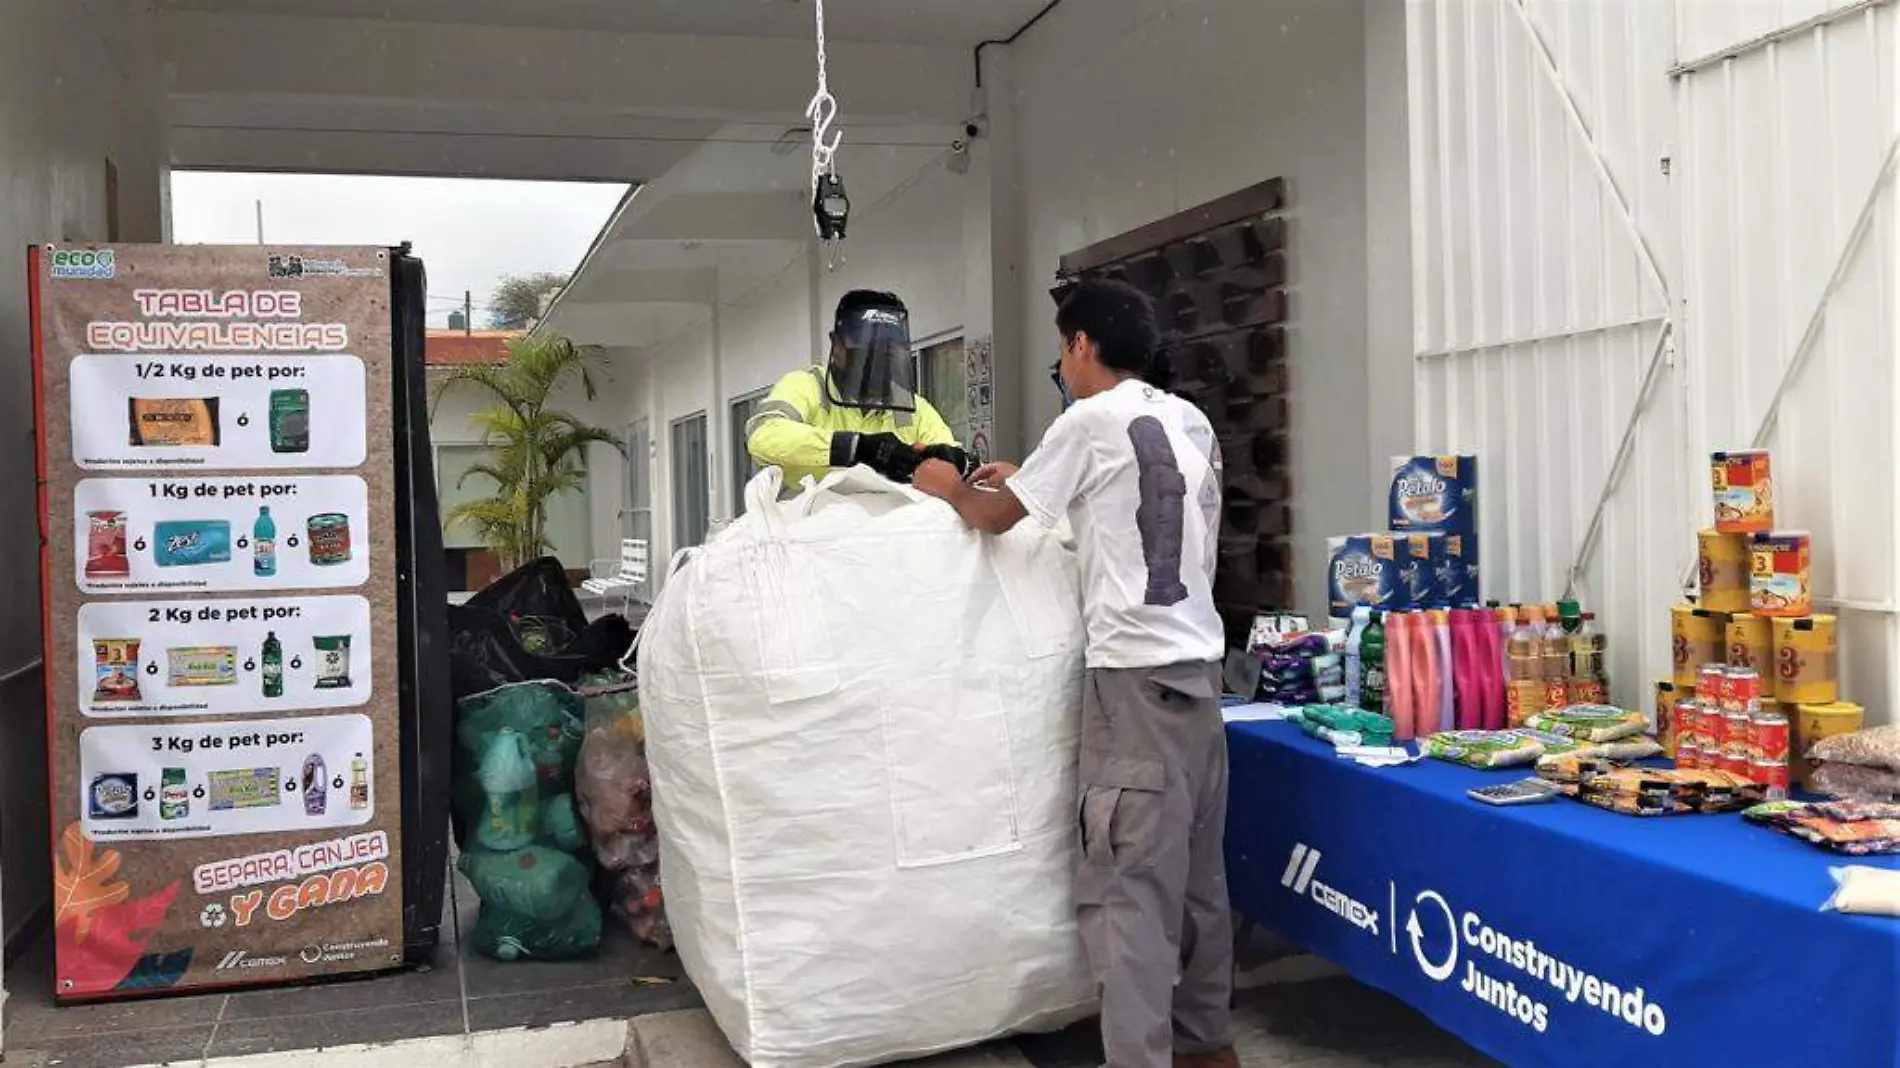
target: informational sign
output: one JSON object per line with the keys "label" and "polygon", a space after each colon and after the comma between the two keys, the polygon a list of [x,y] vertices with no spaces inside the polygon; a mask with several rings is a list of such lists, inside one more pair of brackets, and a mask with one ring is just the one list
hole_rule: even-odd
{"label": "informational sign", "polygon": [[967,398],[969,417],[971,451],[981,463],[993,459],[993,445],[995,434],[993,367],[993,340],[988,336],[969,339],[965,349]]}
{"label": "informational sign", "polygon": [[55,880],[56,994],[62,999],[106,998],[193,987],[294,980],[398,966],[402,944],[400,745],[390,262],[388,250],[115,246],[35,249],[33,275],[42,503]]}

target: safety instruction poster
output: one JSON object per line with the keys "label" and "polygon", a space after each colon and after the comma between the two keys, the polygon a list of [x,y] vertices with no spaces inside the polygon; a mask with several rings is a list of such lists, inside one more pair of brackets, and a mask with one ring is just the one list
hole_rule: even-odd
{"label": "safety instruction poster", "polygon": [[387,249],[123,246],[43,247],[33,250],[34,350],[38,396],[56,949],[55,994],[64,1001],[120,997],[193,987],[278,982],[394,967],[402,960],[402,923],[394,496],[391,287]]}

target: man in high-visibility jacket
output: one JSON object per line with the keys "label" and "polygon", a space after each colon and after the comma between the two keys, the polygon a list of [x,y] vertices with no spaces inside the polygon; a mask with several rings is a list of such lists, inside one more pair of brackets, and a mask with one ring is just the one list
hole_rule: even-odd
{"label": "man in high-visibility jacket", "polygon": [[798,486],[805,477],[822,478],[829,470],[863,464],[894,481],[906,484],[924,459],[942,459],[967,472],[972,462],[936,409],[915,390],[915,368],[905,304],[893,293],[858,290],[847,293],[837,305],[827,364],[794,371],[783,376],[746,426],[748,452],[760,465],[781,467],[787,488]]}

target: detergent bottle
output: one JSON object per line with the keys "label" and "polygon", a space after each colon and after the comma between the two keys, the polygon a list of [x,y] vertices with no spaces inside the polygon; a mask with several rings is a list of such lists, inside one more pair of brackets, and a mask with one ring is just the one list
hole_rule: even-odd
{"label": "detergent bottle", "polygon": [[1438,669],[1438,692],[1436,696],[1437,720],[1435,731],[1448,731],[1456,729],[1455,706],[1455,681],[1456,667],[1453,654],[1450,610],[1437,609],[1428,613]]}
{"label": "detergent bottle", "polygon": [[1414,718],[1416,703],[1413,659],[1415,648],[1413,633],[1413,618],[1410,613],[1394,612],[1388,618],[1386,649],[1386,712],[1393,720],[1395,741],[1409,741],[1416,737]]}
{"label": "detergent bottle", "polygon": [[1361,637],[1359,654],[1361,677],[1359,701],[1362,709],[1374,712],[1386,712],[1386,690],[1385,633],[1381,613],[1376,610],[1369,612],[1368,623]]}

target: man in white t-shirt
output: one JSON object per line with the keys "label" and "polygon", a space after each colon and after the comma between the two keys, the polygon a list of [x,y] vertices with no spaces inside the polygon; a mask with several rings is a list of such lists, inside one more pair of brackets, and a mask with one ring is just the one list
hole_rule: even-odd
{"label": "man in white t-shirt", "polygon": [[1161,388],[1155,315],[1146,295],[1122,282],[1084,280],[1066,292],[1056,319],[1063,343],[1056,381],[1069,403],[1022,466],[989,463],[964,482],[950,464],[929,461],[915,472],[914,486],[951,504],[972,527],[999,534],[1027,517],[1050,527],[1068,517],[1078,541],[1088,637],[1081,748],[1079,818],[1084,847],[1076,881],[1079,921],[1103,998],[1102,1029],[1108,1068],[1239,1068],[1230,1044],[1232,940],[1223,858],[1228,768],[1220,701],[1224,632],[1211,595],[1219,525],[1221,459],[1210,423],[1195,407]]}

